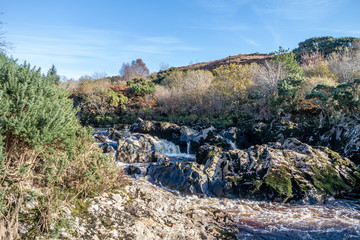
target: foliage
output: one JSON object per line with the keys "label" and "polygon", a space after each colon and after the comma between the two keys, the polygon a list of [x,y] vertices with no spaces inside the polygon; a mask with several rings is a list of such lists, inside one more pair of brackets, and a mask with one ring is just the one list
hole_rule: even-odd
{"label": "foliage", "polygon": [[0,228],[5,230],[0,233],[0,239],[9,239],[13,233],[16,239],[18,221],[23,221],[29,228],[28,239],[51,231],[56,231],[57,227],[51,228],[51,226],[66,226],[62,223],[63,207],[74,199],[81,198],[102,192],[114,187],[118,184],[118,169],[110,158],[105,157],[91,142],[91,129],[83,128],[76,117],[77,110],[73,108],[73,102],[69,99],[66,91],[55,84],[52,77],[43,75],[36,69],[25,63],[21,65],[3,55],[0,55],[0,165],[1,172],[0,179]]}
{"label": "foliage", "polygon": [[134,78],[133,80],[129,81],[127,81],[127,85],[130,86],[130,92],[134,93],[138,96],[144,96],[148,94],[152,94],[154,90],[155,86],[155,85],[153,82],[149,81],[147,81],[143,78],[137,79],[139,78]]}
{"label": "foliage", "polygon": [[315,87],[310,94],[306,94],[306,99],[319,99],[321,102],[316,102],[322,110],[322,112],[331,115],[336,111],[342,110],[344,114],[345,113],[354,113],[360,110],[360,79],[356,79],[351,82],[345,84],[341,84],[335,87],[330,85],[324,84],[320,84]]}
{"label": "foliage", "polygon": [[60,81],[60,77],[61,76],[57,75],[57,70],[55,66],[53,64],[52,66],[49,70],[47,74],[48,74],[48,77],[52,78],[55,84],[58,85],[59,85]]}
{"label": "foliage", "polygon": [[328,61],[319,53],[309,53],[311,54],[304,55],[302,56],[301,61],[302,62],[301,66],[303,70],[306,77],[313,77],[330,78],[336,80],[337,78],[331,70]]}
{"label": "foliage", "polygon": [[333,78],[321,77],[306,77],[301,87],[298,91],[298,95],[300,98],[304,98],[305,96],[313,91],[313,89],[317,87],[318,86],[326,86],[333,87],[337,85],[337,83]]}
{"label": "foliage", "polygon": [[245,97],[247,88],[251,82],[250,70],[251,66],[255,64],[247,65],[242,65],[233,63],[229,65],[223,65],[213,70],[214,76],[215,77],[214,82],[214,86],[225,98],[232,99],[240,99]]}
{"label": "foliage", "polygon": [[348,50],[355,42],[359,40],[359,38],[349,37],[336,38],[329,36],[325,36],[327,37],[315,37],[311,38],[299,43],[299,47],[295,49],[294,50],[294,54],[295,52],[296,56],[301,56],[307,54],[311,52],[315,52],[317,51],[327,56],[334,52],[339,52],[344,50]]}
{"label": "foliage", "polygon": [[289,52],[285,50],[280,47],[279,51],[275,55],[272,60],[273,61],[278,64],[284,64],[287,71],[286,77],[280,80],[278,84],[278,93],[280,102],[286,102],[287,105],[292,105],[296,104],[297,100],[297,92],[301,86],[304,81],[304,73],[302,69],[297,61],[293,52]]}

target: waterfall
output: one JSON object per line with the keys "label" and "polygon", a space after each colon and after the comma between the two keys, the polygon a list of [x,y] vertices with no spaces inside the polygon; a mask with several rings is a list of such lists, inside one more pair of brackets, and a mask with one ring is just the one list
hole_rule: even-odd
{"label": "waterfall", "polygon": [[190,151],[191,143],[188,139],[187,144],[187,154],[190,154]]}
{"label": "waterfall", "polygon": [[173,155],[182,153],[180,151],[180,150],[179,146],[169,141],[162,139],[155,139],[154,141],[154,145],[155,151],[157,151],[161,153],[161,154],[168,155]]}

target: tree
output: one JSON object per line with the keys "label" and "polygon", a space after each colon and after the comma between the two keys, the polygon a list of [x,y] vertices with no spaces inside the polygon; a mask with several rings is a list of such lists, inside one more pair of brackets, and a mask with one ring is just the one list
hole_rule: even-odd
{"label": "tree", "polygon": [[60,77],[61,76],[57,75],[57,70],[55,66],[53,64],[52,66],[48,71],[48,77],[52,78],[55,84],[58,85],[59,85],[60,81]]}
{"label": "tree", "polygon": [[250,98],[261,99],[268,101],[272,98],[277,97],[278,93],[278,84],[280,80],[286,78],[287,72],[285,65],[281,62],[269,61],[265,61],[264,65],[253,65],[250,69],[252,83],[248,90],[249,96]]}
{"label": "tree", "polygon": [[92,79],[95,80],[103,79],[107,77],[107,74],[104,72],[94,72],[92,75]]}
{"label": "tree", "polygon": [[359,38],[349,37],[335,38],[330,36],[325,36],[327,37],[315,37],[311,38],[299,43],[299,47],[293,50],[297,57],[298,57],[311,52],[315,52],[318,51],[326,56],[330,55],[331,53],[336,52],[342,51],[348,49],[353,46],[356,41],[360,39]]}
{"label": "tree", "polygon": [[280,46],[279,50],[273,58],[272,60],[277,64],[283,64],[287,72],[286,76],[278,82],[278,93],[280,102],[286,102],[287,105],[292,105],[297,102],[297,93],[299,89],[303,83],[305,79],[303,70],[297,61],[294,53],[284,49]]}
{"label": "tree", "polygon": [[132,80],[134,78],[141,78],[149,75],[150,71],[149,70],[146,66],[142,59],[136,59],[138,60],[134,60],[130,63],[123,63],[122,67],[119,72],[121,77],[126,81]]}

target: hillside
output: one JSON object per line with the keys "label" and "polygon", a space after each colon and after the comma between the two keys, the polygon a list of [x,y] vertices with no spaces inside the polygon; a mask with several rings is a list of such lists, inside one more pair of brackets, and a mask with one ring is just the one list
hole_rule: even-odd
{"label": "hillside", "polygon": [[186,66],[178,67],[179,70],[183,70],[187,69],[196,70],[202,69],[206,70],[210,70],[210,71],[219,67],[219,66],[233,63],[244,64],[249,64],[255,62],[259,64],[263,63],[266,60],[270,60],[273,55],[269,54],[238,54],[240,55],[231,56],[221,59],[207,62],[203,62],[190,65]]}

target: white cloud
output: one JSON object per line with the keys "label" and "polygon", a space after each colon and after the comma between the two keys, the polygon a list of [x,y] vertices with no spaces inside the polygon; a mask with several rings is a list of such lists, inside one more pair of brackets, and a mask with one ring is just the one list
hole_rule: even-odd
{"label": "white cloud", "polygon": [[252,46],[259,47],[260,45],[256,42],[250,39],[244,38],[244,39],[248,44]]}

